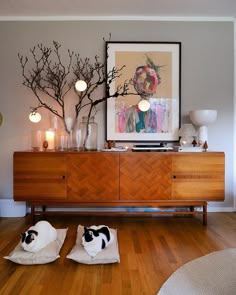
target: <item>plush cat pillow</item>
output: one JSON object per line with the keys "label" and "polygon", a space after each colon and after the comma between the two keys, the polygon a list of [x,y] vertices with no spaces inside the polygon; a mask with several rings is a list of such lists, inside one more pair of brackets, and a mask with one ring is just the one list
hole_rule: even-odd
{"label": "plush cat pillow", "polygon": [[21,233],[22,238],[21,241],[21,245],[24,250],[30,252],[37,252],[49,244],[57,239],[57,232],[56,230],[49,222],[45,221],[39,221],[33,226],[28,229],[25,233]]}
{"label": "plush cat pillow", "polygon": [[108,226],[102,225],[98,226],[84,227],[84,233],[82,236],[82,244],[84,248],[89,255],[93,257],[96,255],[106,247],[114,240],[114,236],[111,232]]}

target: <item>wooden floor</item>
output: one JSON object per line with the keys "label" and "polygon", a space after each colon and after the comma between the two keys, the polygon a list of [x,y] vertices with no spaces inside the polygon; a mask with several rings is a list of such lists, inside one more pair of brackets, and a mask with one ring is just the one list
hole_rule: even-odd
{"label": "wooden floor", "polygon": [[[30,225],[30,218],[0,218],[0,294],[5,295],[9,294],[14,295],[62,294],[69,295],[79,294],[114,295],[139,295],[144,294],[155,295],[167,278],[179,267],[189,261],[213,251],[229,248],[236,247],[236,213],[208,213],[208,225],[204,227],[200,216],[188,217],[174,217],[170,216],[146,217],[76,216],[50,216],[46,219],[57,228],[69,228],[65,242],[61,250],[59,259],[52,263],[46,265],[24,266],[17,264],[2,258],[10,253],[19,241],[19,233],[27,229]],[[66,258],[75,242],[77,224],[88,225],[105,224],[118,230],[118,240],[121,260],[119,264],[101,265],[82,265]]]}

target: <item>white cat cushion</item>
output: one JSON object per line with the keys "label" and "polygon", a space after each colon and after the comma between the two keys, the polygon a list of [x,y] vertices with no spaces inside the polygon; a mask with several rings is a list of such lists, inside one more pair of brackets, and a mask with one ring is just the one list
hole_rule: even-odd
{"label": "white cat cushion", "polygon": [[76,242],[70,253],[66,256],[67,258],[75,261],[79,263],[88,264],[101,264],[118,263],[120,262],[120,258],[118,246],[117,234],[117,230],[115,229],[110,228],[110,231],[113,236],[113,241],[106,247],[101,251],[94,256],[91,256],[87,253],[82,244],[82,237],[84,233],[84,226],[80,225],[78,225],[77,232]]}
{"label": "white cat cushion", "polygon": [[21,243],[22,248],[26,251],[33,252],[37,252],[45,247],[49,244],[57,239],[57,232],[55,228],[47,221],[42,220],[42,221],[37,222],[35,225],[30,227],[26,232],[22,233],[21,234],[22,238]]}
{"label": "white cat cushion", "polygon": [[56,240],[50,243],[45,247],[37,252],[29,252],[22,249],[21,242],[18,243],[18,244],[15,248],[9,255],[4,257],[6,259],[18,264],[28,265],[43,264],[49,263],[54,261],[60,257],[59,253],[62,246],[66,237],[67,231],[67,229],[56,229],[57,235],[57,236]]}

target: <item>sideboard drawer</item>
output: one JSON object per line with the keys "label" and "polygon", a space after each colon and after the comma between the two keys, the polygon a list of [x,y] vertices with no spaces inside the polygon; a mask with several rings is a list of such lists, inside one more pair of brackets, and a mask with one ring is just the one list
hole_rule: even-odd
{"label": "sideboard drawer", "polygon": [[173,200],[194,200],[217,201],[224,201],[225,181],[225,160],[224,153],[218,153],[216,152],[212,153],[206,152],[208,153],[180,153],[172,156],[173,166],[172,170],[173,176],[172,190]]}
{"label": "sideboard drawer", "polygon": [[65,156],[62,154],[56,154],[48,152],[49,153],[14,153],[14,199],[18,201],[23,200],[40,200],[44,199],[48,200],[64,200],[67,198],[66,167]]}

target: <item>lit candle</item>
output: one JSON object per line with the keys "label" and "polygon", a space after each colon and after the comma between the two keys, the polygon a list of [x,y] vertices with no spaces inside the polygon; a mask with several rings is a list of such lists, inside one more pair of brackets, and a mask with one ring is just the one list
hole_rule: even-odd
{"label": "lit candle", "polygon": [[45,133],[45,139],[48,143],[48,149],[51,150],[55,149],[55,132],[51,130],[47,130]]}

